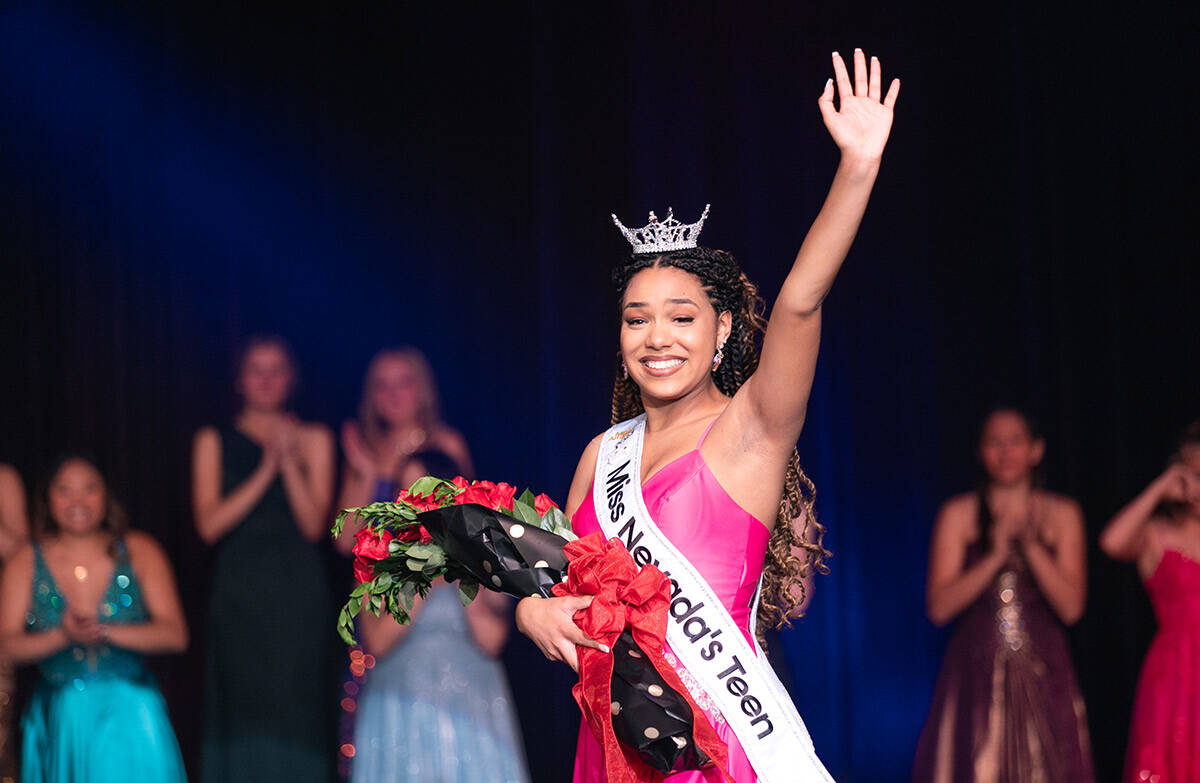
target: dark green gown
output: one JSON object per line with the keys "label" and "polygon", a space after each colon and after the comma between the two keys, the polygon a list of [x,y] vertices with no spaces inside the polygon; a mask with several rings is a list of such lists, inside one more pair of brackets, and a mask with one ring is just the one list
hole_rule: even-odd
{"label": "dark green gown", "polygon": [[[202,778],[205,783],[326,783],[332,778],[335,754],[332,718],[334,701],[331,658],[334,616],[329,586],[319,550],[303,538],[290,511],[281,478],[276,478],[252,512],[217,544],[206,640],[205,724],[202,751]],[[222,493],[229,494],[253,472],[261,460],[262,448],[232,427],[222,432]]]}

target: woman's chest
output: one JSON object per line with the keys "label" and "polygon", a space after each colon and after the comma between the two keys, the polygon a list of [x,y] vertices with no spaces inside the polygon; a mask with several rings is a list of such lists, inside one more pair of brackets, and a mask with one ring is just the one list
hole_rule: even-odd
{"label": "woman's chest", "polygon": [[99,606],[106,596],[112,579],[115,565],[114,559],[99,553],[84,557],[73,557],[62,551],[46,550],[45,562],[51,588],[73,612],[94,617]]}

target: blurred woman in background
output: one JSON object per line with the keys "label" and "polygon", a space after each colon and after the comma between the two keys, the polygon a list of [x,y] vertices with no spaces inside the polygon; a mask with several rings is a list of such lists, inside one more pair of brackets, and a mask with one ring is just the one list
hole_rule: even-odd
{"label": "blurred woman in background", "polygon": [[912,780],[921,783],[1064,781],[1086,783],[1094,778],[1084,705],[1078,689],[1063,626],[1075,623],[1083,613],[1086,588],[1084,521],[1076,501],[1041,490],[1034,478],[1046,447],[1027,416],[1011,408],[994,409],[984,422],[978,452],[986,477],[979,490],[952,498],[941,507],[933,533],[927,588],[927,613],[937,626],[958,618],[936,687],[931,709],[919,742]]}
{"label": "blurred woman in background", "polygon": [[203,428],[195,436],[193,452],[193,513],[200,538],[217,548],[207,628],[204,736],[201,757],[203,779],[212,783],[327,782],[333,774],[333,668],[330,644],[334,618],[328,580],[316,544],[326,533],[333,490],[334,462],[332,435],[324,425],[300,421],[286,409],[296,378],[296,364],[284,340],[269,336],[250,338],[237,364],[237,390],[243,404],[232,425],[223,429]]}
{"label": "blurred woman in background", "polygon": [[147,534],[128,530],[125,514],[112,496],[93,461],[73,455],[57,463],[38,499],[34,543],[22,547],[5,568],[0,593],[0,644],[6,657],[17,663],[37,663],[41,676],[22,717],[22,780],[26,783],[100,783],[139,780],[167,783],[186,780],[182,760],[161,693],[144,665],[144,654],[182,652],[187,646],[188,634],[171,566],[157,543]]}
{"label": "blurred woman in background", "polygon": [[1113,518],[1101,535],[1100,544],[1104,552],[1117,559],[1135,562],[1155,610],[1159,628],[1144,662],[1137,690],[1127,754],[1125,781],[1153,781],[1200,780],[1200,420],[1184,430],[1167,469]]}
{"label": "blurred woman in background", "polygon": [[[508,598],[484,589],[469,607],[462,607],[455,586],[439,582],[425,599],[417,598],[409,625],[400,626],[388,615],[360,614],[359,629],[363,649],[352,651],[351,671],[357,676],[346,685],[348,704],[354,711],[353,740],[341,750],[351,763],[351,780],[357,783],[404,781],[443,783],[522,783],[528,779],[519,734],[506,677],[498,659],[510,631]],[[473,473],[464,438],[440,420],[436,389],[427,361],[415,348],[380,351],[368,366],[358,421],[343,426],[342,442],[346,457],[339,505],[342,509],[395,498],[399,490],[426,474],[446,478]],[[349,554],[361,523],[348,519],[338,548]]]}
{"label": "blurred woman in background", "polygon": [[[7,563],[28,539],[28,520],[24,485],[17,470],[10,465],[0,463],[0,562]],[[13,744],[13,716],[15,689],[15,678],[12,662],[5,658],[0,658],[0,783],[12,783],[16,778],[16,754]]]}
{"label": "blurred woman in background", "polygon": [[[357,421],[346,421],[340,434],[345,459],[338,508],[356,507],[381,499],[394,500],[402,483],[401,474],[410,458],[418,452],[442,454],[452,463],[455,474],[471,477],[473,470],[467,445],[459,433],[442,422],[434,378],[426,358],[413,347],[380,350],[368,365]],[[342,547],[348,553],[358,528],[356,521],[347,524]]]}

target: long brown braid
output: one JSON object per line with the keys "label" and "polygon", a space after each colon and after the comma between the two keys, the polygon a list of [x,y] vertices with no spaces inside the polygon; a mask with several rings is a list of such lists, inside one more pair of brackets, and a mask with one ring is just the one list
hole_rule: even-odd
{"label": "long brown braid", "polygon": [[[724,358],[713,373],[714,383],[724,395],[732,397],[757,368],[759,357],[757,340],[766,330],[765,304],[756,287],[739,268],[729,252],[700,247],[655,255],[635,255],[625,264],[613,270],[613,280],[620,302],[631,278],[645,268],[670,266],[697,276],[718,314],[727,311],[732,315],[731,333],[723,348]],[[817,521],[814,508],[815,486],[800,467],[798,455],[793,448],[785,476],[784,490],[764,561],[764,574],[757,633],[760,638],[767,627],[785,628],[796,615],[794,608],[803,602],[806,590],[803,580],[812,573],[829,573],[823,560],[831,554],[822,545],[825,528]],[[624,421],[642,413],[644,409],[638,386],[622,371],[621,358],[618,352],[611,411],[612,424]],[[794,553],[796,548],[804,551],[803,558]]]}

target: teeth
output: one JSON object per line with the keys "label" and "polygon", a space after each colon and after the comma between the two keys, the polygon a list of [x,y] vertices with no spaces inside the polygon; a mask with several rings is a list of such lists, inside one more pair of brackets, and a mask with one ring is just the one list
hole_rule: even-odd
{"label": "teeth", "polygon": [[675,367],[681,365],[684,361],[681,359],[659,361],[649,360],[646,363],[649,368],[661,370]]}

